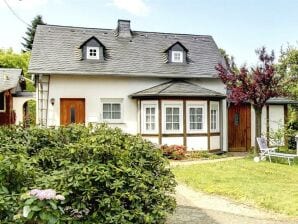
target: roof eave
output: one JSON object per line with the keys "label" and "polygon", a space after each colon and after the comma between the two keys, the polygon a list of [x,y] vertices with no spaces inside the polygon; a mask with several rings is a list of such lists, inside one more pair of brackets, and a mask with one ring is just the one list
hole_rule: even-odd
{"label": "roof eave", "polygon": [[203,73],[199,74],[188,74],[186,78],[183,73],[182,75],[181,73],[181,77],[177,77],[177,73],[170,73],[172,74],[166,73],[143,73],[123,72],[93,72],[73,71],[60,71],[42,70],[38,70],[30,69],[29,68],[28,73],[33,74],[54,75],[91,75],[89,76],[98,75],[102,76],[107,75],[113,76],[134,77],[153,77],[174,78],[181,78],[185,79],[192,78],[218,78],[218,75],[216,74]]}

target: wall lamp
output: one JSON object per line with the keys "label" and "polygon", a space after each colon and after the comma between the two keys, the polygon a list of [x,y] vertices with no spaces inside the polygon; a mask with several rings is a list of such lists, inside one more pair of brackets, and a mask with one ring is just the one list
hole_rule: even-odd
{"label": "wall lamp", "polygon": [[51,105],[54,106],[55,102],[55,100],[56,99],[52,98],[50,100]]}

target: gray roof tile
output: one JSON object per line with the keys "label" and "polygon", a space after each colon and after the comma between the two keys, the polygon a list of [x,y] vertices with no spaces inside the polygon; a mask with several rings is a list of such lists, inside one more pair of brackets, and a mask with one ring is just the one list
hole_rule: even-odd
{"label": "gray roof tile", "polygon": [[[95,75],[142,76],[151,76],[180,78],[203,77],[218,77],[214,68],[217,63],[222,63],[223,59],[220,55],[218,48],[211,36],[182,34],[160,33],[136,31],[132,31],[132,38],[121,38],[116,36],[115,30],[109,29],[103,29],[72,27],[48,25],[39,25],[37,29],[34,41],[29,70],[30,73],[68,74]],[[107,59],[103,62],[93,63],[87,60],[81,60],[81,52],[80,45],[92,36],[96,37],[106,48]],[[181,64],[167,63],[165,50],[178,41],[189,50],[188,57],[192,61],[188,64]]]}
{"label": "gray roof tile", "polygon": [[220,93],[200,86],[183,80],[172,80],[174,81],[167,82],[138,92],[131,95],[131,97],[135,98],[154,97],[162,96],[167,97],[171,96],[172,97],[208,97],[221,98],[225,98],[226,96]]}
{"label": "gray roof tile", "polygon": [[19,82],[19,80],[22,74],[22,70],[20,69],[2,68],[0,68],[0,92],[11,89],[16,88]]}

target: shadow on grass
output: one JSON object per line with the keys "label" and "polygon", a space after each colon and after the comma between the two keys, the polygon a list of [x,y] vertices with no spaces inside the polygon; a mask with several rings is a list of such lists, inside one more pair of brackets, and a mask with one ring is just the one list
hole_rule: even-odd
{"label": "shadow on grass", "polygon": [[168,218],[166,224],[213,224],[220,224],[217,222],[209,216],[203,210],[196,207],[186,206],[177,206],[175,213]]}

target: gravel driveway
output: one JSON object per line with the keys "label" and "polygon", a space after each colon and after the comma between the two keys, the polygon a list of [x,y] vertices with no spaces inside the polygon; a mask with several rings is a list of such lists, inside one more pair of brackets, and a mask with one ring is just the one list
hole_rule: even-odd
{"label": "gravel driveway", "polygon": [[284,216],[274,213],[270,213],[238,203],[226,199],[218,196],[214,196],[195,191],[186,186],[179,184],[176,189],[176,197],[178,206],[175,213],[168,218],[167,224],[298,224],[298,220],[290,219]]}

